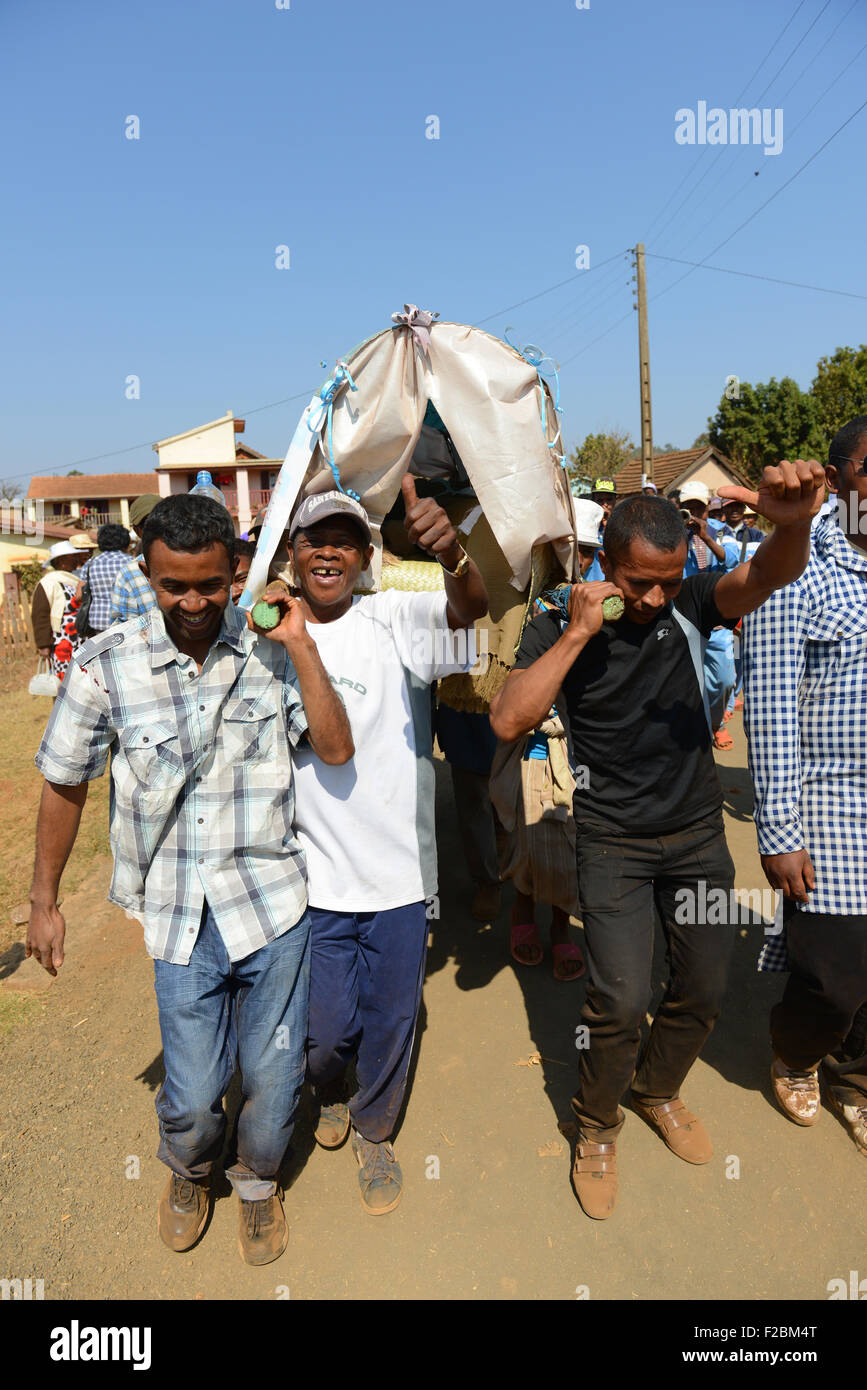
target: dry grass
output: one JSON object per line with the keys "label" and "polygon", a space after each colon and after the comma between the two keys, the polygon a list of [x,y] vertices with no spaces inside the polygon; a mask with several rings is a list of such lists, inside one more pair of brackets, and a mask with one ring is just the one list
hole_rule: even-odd
{"label": "dry grass", "polygon": [[[49,699],[30,697],[26,686],[36,666],[33,658],[0,662],[0,953],[25,936],[27,927],[11,923],[12,912],[27,899],[32,875],[36,820],[43,781],[33,762],[51,707]],[[107,773],[90,787],[78,837],[62,880],[61,897],[67,896],[79,886],[97,856],[108,853],[108,807],[109,779]]]}

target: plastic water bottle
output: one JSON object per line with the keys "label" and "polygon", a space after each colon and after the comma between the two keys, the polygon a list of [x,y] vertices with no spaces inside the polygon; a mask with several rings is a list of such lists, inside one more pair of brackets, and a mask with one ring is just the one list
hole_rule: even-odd
{"label": "plastic water bottle", "polygon": [[209,498],[228,509],[224,494],[213,482],[211,473],[207,470],[201,470],[197,473],[195,485],[190,490],[190,495],[204,496]]}

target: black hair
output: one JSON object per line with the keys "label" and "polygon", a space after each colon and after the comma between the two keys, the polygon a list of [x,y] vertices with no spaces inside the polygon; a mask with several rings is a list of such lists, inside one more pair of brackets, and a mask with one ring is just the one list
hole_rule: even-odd
{"label": "black hair", "polygon": [[615,505],[610,515],[605,531],[603,548],[606,555],[615,562],[625,556],[632,541],[638,537],[661,551],[672,552],[688,542],[688,535],[677,507],[666,498],[650,497],[639,494],[624,499]]}
{"label": "black hair", "polygon": [[236,559],[241,556],[247,556],[252,558],[256,550],[256,542],[249,540],[239,539],[234,541],[234,556]]}
{"label": "black hair", "polygon": [[130,536],[128,530],[122,525],[115,523],[106,523],[99,527],[97,534],[97,544],[100,552],[123,551],[128,550],[130,543]]}
{"label": "black hair", "polygon": [[236,540],[232,521],[226,507],[210,498],[182,493],[163,498],[146,518],[142,532],[142,552],[146,561],[153,542],[160,539],[169,549],[180,552],[195,553],[216,544],[225,546],[231,566],[234,557]]}
{"label": "black hair", "polygon": [[829,453],[828,462],[845,470],[848,462],[854,457],[854,453],[867,432],[867,414],[855,417],[842,427],[834,436],[829,447]]}

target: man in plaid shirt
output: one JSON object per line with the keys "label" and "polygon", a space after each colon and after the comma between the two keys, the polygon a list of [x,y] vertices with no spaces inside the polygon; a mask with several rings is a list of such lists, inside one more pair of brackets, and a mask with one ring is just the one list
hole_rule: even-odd
{"label": "man in plaid shirt", "polygon": [[130,559],[127,553],[130,542],[130,534],[124,526],[114,523],[105,523],[97,532],[98,553],[83,565],[79,574],[90,590],[91,600],[87,615],[88,636],[92,636],[102,631],[110,625],[113,587],[118,575],[125,567]]}
{"label": "man in plaid shirt", "polygon": [[[831,443],[826,473],[829,486],[840,495],[840,507],[820,517],[814,528],[811,560],[800,579],[777,593],[745,621],[745,721],[755,793],[755,820],[763,868],[770,884],[783,893],[788,980],[782,999],[771,1012],[772,1080],[776,1100],[787,1117],[801,1125],[814,1125],[820,1114],[819,1064],[825,1076],[827,1101],[842,1118],[862,1155],[867,1153],[867,728],[867,523],[867,416],[858,416],[841,429]],[[768,968],[770,951],[764,948],[760,968]]]}
{"label": "man in plaid shirt", "polygon": [[230,599],[234,535],[227,510],[209,499],[181,494],[163,500],[148,517],[143,536],[144,563],[158,606],[144,616],[110,628],[77,650],[35,760],[46,779],[40,808],[27,950],[53,975],[63,963],[65,923],[56,903],[61,876],[75,840],[89,781],[103,774],[110,754],[113,789],[110,835],[114,866],[109,898],[143,921],[146,947],[153,961],[167,1079],[157,1097],[161,1159],[172,1171],[159,1205],[159,1232],[170,1249],[183,1252],[196,1242],[208,1218],[208,1174],[222,1149],[225,1123],[222,1101],[239,1060],[244,1092],[229,1178],[240,1199],[240,1250],[248,1264],[265,1264],[281,1255],[288,1238],[276,1179],[291,1133],[304,1072],[310,949],[304,857],[295,835],[292,750],[305,739],[323,763],[344,763],[354,752],[345,710],[334,691],[295,600],[280,599],[281,619],[265,640],[258,640]]}
{"label": "man in plaid shirt", "polygon": [[[131,618],[144,615],[157,606],[153,589],[140,567],[140,554],[136,555],[128,559],[116,575],[111,595],[108,625],[126,621]],[[130,526],[140,544],[145,521],[153,509],[161,500],[158,494],[144,494],[134,500],[129,510]]]}

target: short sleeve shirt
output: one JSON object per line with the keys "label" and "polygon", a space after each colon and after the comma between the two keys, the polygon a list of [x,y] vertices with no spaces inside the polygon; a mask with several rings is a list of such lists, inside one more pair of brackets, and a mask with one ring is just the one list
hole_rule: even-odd
{"label": "short sleeve shirt", "polygon": [[[562,683],[576,764],[588,770],[575,794],[575,821],[601,822],[625,834],[648,835],[675,831],[721,808],[722,792],[715,767],[703,697],[685,632],[673,609],[705,639],[716,626],[734,627],[735,621],[722,618],[714,600],[714,592],[722,571],[701,574],[685,579],[677,597],[647,626],[627,621],[606,622],[580,653]],[[560,638],[564,622],[555,609],[536,617],[526,628],[514,668],[526,669]]]}
{"label": "short sleeve shirt", "polygon": [[324,667],[347,709],[356,753],[345,765],[326,765],[311,752],[299,748],[294,757],[296,780],[296,830],[307,860],[310,903],[312,907],[344,913],[385,910],[429,898],[437,889],[430,683],[438,678],[467,670],[475,664],[475,635],[472,629],[452,631],[446,621],[446,593],[409,593],[392,590],[354,598],[351,609],[331,623],[307,623]]}
{"label": "short sleeve shirt", "polygon": [[207,899],[231,961],[241,960],[293,927],[303,915],[307,900],[303,855],[295,837],[292,752],[307,732],[307,722],[295,671],[282,646],[249,632],[239,612],[230,603],[220,633],[199,672],[192,658],[179,652],[167,635],[160,610],[111,628],[78,648],[34,760],[47,781],[75,786],[103,775],[111,755],[110,841],[114,862],[109,898],[142,921],[149,955],[179,965],[188,965]]}

